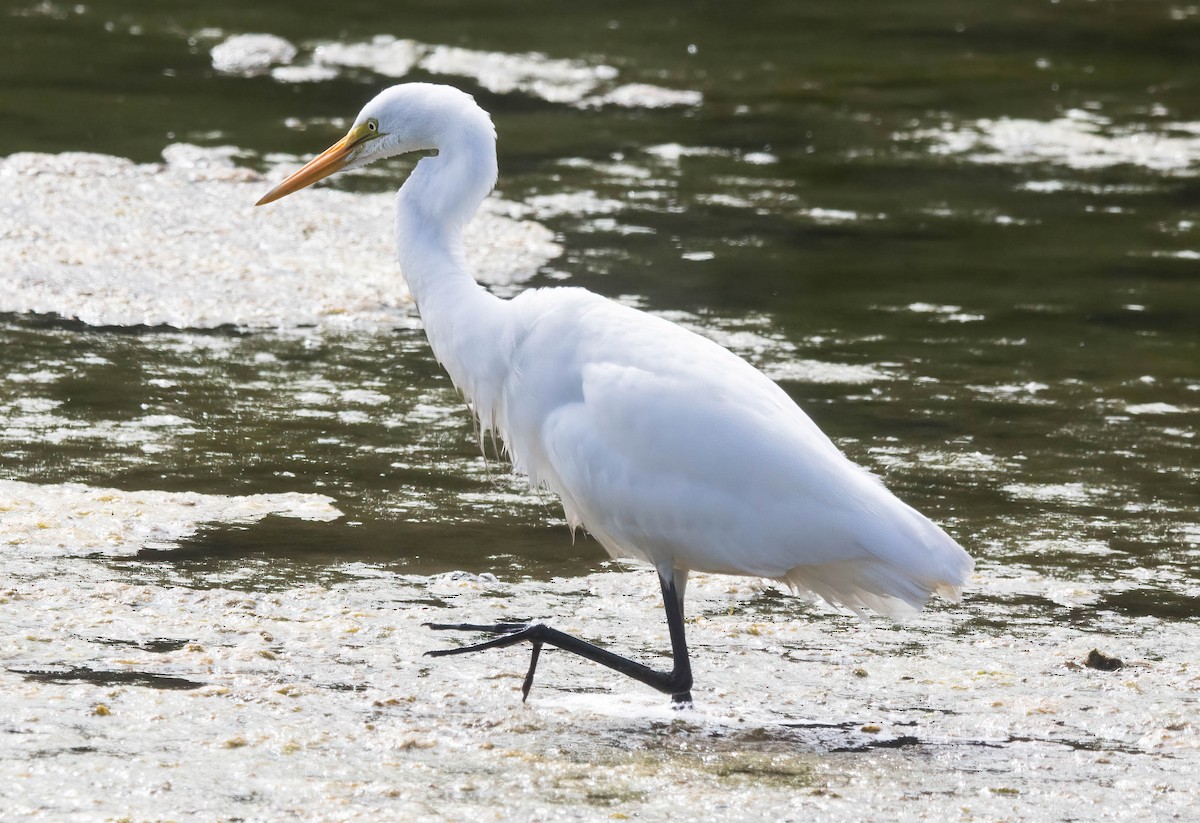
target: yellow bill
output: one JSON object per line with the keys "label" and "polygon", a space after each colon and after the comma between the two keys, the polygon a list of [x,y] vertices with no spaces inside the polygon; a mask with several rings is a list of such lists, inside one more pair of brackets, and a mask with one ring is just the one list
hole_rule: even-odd
{"label": "yellow bill", "polygon": [[260,206],[272,202],[301,189],[329,176],[345,167],[354,151],[360,144],[376,135],[376,130],[365,123],[352,129],[346,136],[314,158],[279,184],[260,199],[256,204]]}

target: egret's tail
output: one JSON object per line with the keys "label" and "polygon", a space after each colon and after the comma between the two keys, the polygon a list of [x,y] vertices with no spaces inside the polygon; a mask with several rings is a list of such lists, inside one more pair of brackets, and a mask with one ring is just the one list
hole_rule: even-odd
{"label": "egret's tail", "polygon": [[974,562],[961,547],[943,534],[944,542],[921,553],[911,552],[899,562],[870,555],[844,560],[795,566],[780,579],[794,590],[812,592],[833,605],[846,607],[861,615],[868,610],[895,618],[909,616],[922,609],[934,593],[955,602],[961,598],[962,590],[974,568]]}

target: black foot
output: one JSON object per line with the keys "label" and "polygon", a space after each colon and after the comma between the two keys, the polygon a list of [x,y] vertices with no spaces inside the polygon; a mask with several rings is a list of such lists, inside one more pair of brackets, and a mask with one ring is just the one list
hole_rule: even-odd
{"label": "black foot", "polygon": [[[529,627],[529,623],[506,622],[508,623],[484,624],[453,624],[423,623],[423,627],[439,631],[466,631],[490,634],[508,634]],[[427,654],[435,656],[442,654],[453,654],[472,649],[463,649],[429,652]]]}
{"label": "black foot", "polygon": [[547,626],[517,623],[477,624],[443,624],[425,623],[424,626],[434,630],[444,630],[467,631],[499,635],[491,640],[452,649],[431,650],[425,653],[429,657],[449,656],[505,647],[529,640],[532,645],[531,663],[522,685],[522,702],[526,702],[533,683],[534,676],[543,643],[542,634],[549,630]]}
{"label": "black foot", "polygon": [[690,691],[692,677],[685,657],[683,671],[660,672],[543,624],[499,623],[495,624],[438,624],[428,623],[424,625],[434,630],[466,631],[496,635],[490,639],[458,648],[427,651],[425,655],[436,657],[457,655],[516,645],[528,641],[532,645],[530,665],[522,685],[523,702],[528,698],[543,645],[550,645],[578,655],[613,669],[672,696],[673,705],[679,708],[691,707],[692,703]]}
{"label": "black foot", "polygon": [[[434,630],[466,631],[494,635],[491,639],[458,648],[427,651],[428,656],[449,656],[511,646],[527,641],[531,643],[532,649],[530,664],[522,686],[523,700],[528,698],[543,645],[549,645],[580,656],[615,670],[671,696],[674,708],[692,707],[691,689],[693,681],[685,640],[682,600],[682,585],[676,588],[675,575],[659,575],[671,641],[673,668],[668,672],[659,671],[542,624],[508,623],[482,624],[423,624]],[[679,578],[686,581],[686,573]]]}

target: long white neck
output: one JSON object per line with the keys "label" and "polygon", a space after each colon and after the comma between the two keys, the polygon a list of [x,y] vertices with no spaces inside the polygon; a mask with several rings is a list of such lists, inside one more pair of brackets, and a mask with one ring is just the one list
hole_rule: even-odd
{"label": "long white neck", "polygon": [[399,261],[427,333],[433,351],[472,406],[486,429],[496,425],[497,404],[512,349],[508,304],[478,286],[467,266],[462,237],[464,228],[495,183],[497,171],[494,133],[489,119],[480,110],[480,120],[457,125],[453,134],[442,135],[437,156],[422,159],[397,195],[396,231]]}

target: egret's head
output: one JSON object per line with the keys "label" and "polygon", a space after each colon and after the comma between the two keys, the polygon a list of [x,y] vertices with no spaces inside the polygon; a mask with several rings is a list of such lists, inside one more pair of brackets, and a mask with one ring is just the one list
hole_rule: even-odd
{"label": "egret's head", "polygon": [[310,185],[338,171],[360,167],[380,159],[412,152],[436,150],[445,145],[456,129],[484,122],[495,139],[490,120],[470,95],[448,86],[423,83],[408,83],[387,88],[364,106],[346,135],[266,194],[256,205],[266,204]]}

